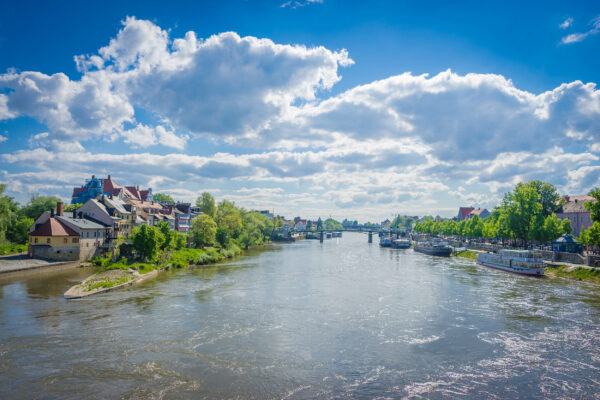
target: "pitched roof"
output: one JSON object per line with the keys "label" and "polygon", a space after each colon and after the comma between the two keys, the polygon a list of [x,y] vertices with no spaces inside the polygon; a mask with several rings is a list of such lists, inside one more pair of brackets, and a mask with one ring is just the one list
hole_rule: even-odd
{"label": "pitched roof", "polygon": [[130,212],[129,211],[125,209],[125,204],[121,199],[117,198],[110,199],[109,197],[104,197],[103,201],[104,201],[105,206],[116,209],[119,213],[124,214],[130,214]]}
{"label": "pitched roof", "polygon": [[79,234],[75,231],[62,222],[55,218],[51,217],[33,231],[30,235],[33,236],[79,236]]}
{"label": "pitched roof", "polygon": [[461,218],[462,219],[466,219],[466,217],[475,209],[472,207],[460,207],[459,210],[459,214]]}
{"label": "pitched roof", "polygon": [[594,197],[583,195],[577,196],[563,196],[567,202],[563,205],[562,209],[562,213],[584,213],[589,212],[585,207],[584,203],[591,201],[595,201]]}
{"label": "pitched roof", "polygon": [[474,215],[478,215],[479,216],[485,211],[487,211],[487,209],[483,208],[485,209],[475,209],[470,212],[470,214]]}

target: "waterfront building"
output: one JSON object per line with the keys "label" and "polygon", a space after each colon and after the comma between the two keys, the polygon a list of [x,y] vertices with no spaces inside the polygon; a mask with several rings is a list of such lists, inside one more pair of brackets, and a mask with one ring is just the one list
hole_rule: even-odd
{"label": "waterfront building", "polygon": [[128,237],[132,232],[135,226],[136,216],[136,206],[123,202],[123,200],[117,197],[103,195],[97,200],[92,198],[76,211],[81,213],[86,217],[96,220],[108,226],[112,226],[111,237],[115,238],[120,237]]}
{"label": "waterfront building", "polygon": [[562,219],[568,219],[571,221],[572,233],[575,236],[579,236],[583,228],[587,229],[592,226],[593,222],[591,219],[591,212],[585,208],[585,203],[591,201],[595,202],[595,198],[585,195],[572,196],[566,195],[563,198],[565,202],[560,212],[556,213],[557,218]]}
{"label": "waterfront building", "polygon": [[34,229],[30,232],[28,250],[29,257],[63,261],[73,261],[79,259],[79,237],[78,233],[60,221],[53,217],[49,217],[45,222],[38,224],[34,224]]}
{"label": "waterfront building", "polygon": [[104,224],[86,217],[80,212],[75,212],[71,215],[63,213],[63,202],[58,202],[55,215],[54,210],[43,212],[30,228],[29,243],[29,253],[31,257],[47,258],[58,260],[85,260],[96,257],[107,251],[110,244],[112,226]]}

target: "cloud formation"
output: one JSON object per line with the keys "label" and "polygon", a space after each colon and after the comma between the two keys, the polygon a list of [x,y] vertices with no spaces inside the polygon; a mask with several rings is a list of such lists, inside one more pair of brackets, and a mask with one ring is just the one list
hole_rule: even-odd
{"label": "cloud formation", "polygon": [[[341,78],[340,69],[354,63],[346,51],[286,44],[226,32],[200,40],[192,31],[177,39],[152,22],[128,17],[117,35],[95,54],[74,57],[82,78],[76,81],[61,73],[49,75],[33,71],[10,71],[0,76],[0,120],[30,116],[47,126],[46,131],[32,134],[24,148],[0,155],[0,178],[13,193],[40,192],[68,197],[71,188],[93,174],[114,176],[119,182],[149,186],[191,201],[196,194],[208,189],[251,208],[278,208],[279,212],[312,217],[329,214],[369,219],[395,212],[451,214],[458,205],[491,206],[519,180],[540,179],[555,183],[564,193],[581,194],[600,183],[600,94],[594,83],[570,82],[537,94],[516,87],[511,80],[499,74],[457,74],[449,70],[434,75],[405,73],[357,86],[333,96],[328,92]],[[86,149],[89,139],[124,142],[121,154]],[[220,152],[207,155],[200,144],[209,142],[220,146]]]}
{"label": "cloud formation", "polygon": [[[596,16],[590,23],[591,27],[588,31],[580,33],[573,33],[566,36],[561,39],[561,43],[566,44],[576,43],[584,40],[588,37],[596,34],[600,32],[600,16]],[[564,23],[568,22],[566,21],[559,26],[562,28]],[[566,29],[570,24],[565,27]]]}

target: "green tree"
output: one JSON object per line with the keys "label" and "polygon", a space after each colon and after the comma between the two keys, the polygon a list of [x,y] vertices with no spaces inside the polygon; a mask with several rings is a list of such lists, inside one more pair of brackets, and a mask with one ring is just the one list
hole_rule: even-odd
{"label": "green tree", "polygon": [[548,242],[553,240],[561,236],[563,232],[562,222],[557,218],[555,214],[553,214],[545,218],[544,225],[544,234],[545,232],[544,242]]}
{"label": "green tree", "polygon": [[526,244],[530,236],[530,232],[533,226],[534,220],[537,214],[541,212],[542,207],[539,201],[540,196],[535,188],[531,186],[522,184],[518,184],[512,193],[506,194],[502,204],[503,212],[506,216],[506,220],[508,228],[514,237],[521,240]]}
{"label": "green tree", "polygon": [[78,203],[76,204],[70,204],[65,206],[64,209],[65,212],[72,212],[77,210],[83,206],[83,203]]}
{"label": "green tree", "polygon": [[8,240],[15,243],[22,244],[27,243],[29,235],[29,229],[33,224],[35,220],[28,218],[20,219],[16,224],[9,228],[7,235]]}
{"label": "green tree", "polygon": [[592,221],[600,223],[600,188],[594,188],[587,194],[593,197],[596,201],[589,201],[584,203],[585,208],[591,212],[591,217]]}
{"label": "green tree", "polygon": [[10,196],[4,196],[5,184],[0,184],[0,244],[3,244],[6,240],[6,236],[7,232],[14,226],[17,221],[17,216],[18,206]]}
{"label": "green tree", "polygon": [[175,250],[179,250],[185,248],[187,243],[187,235],[181,232],[174,232],[173,247]]}
{"label": "green tree", "polygon": [[36,220],[44,211],[48,211],[52,209],[56,209],[57,203],[63,201],[59,198],[54,196],[41,196],[37,194],[33,194],[26,206],[19,211],[19,215],[22,217],[29,218]]}
{"label": "green tree", "polygon": [[600,245],[600,222],[594,222],[592,226],[587,230],[588,240],[590,245],[596,245],[596,246]]}
{"label": "green tree", "polygon": [[216,240],[221,246],[226,248],[229,246],[231,238],[230,237],[227,229],[224,227],[219,226],[216,231]]}
{"label": "green tree", "polygon": [[316,227],[317,231],[319,231],[323,230],[323,222],[321,218],[319,217],[317,221],[317,225]]}
{"label": "green tree", "polygon": [[172,230],[168,223],[164,221],[160,221],[157,225],[158,228],[164,238],[164,242],[161,245],[161,250],[172,248],[174,244],[173,242],[175,237],[175,231]]}
{"label": "green tree", "polygon": [[537,180],[533,180],[523,184],[522,182],[516,186],[523,185],[529,186],[535,189],[539,196],[539,201],[542,207],[541,212],[544,218],[558,211],[564,203],[564,199],[559,194],[555,186],[551,184]]}
{"label": "green tree", "polygon": [[327,230],[339,230],[343,229],[343,228],[342,224],[335,220],[336,219],[328,218],[323,223],[324,229]]}
{"label": "green tree", "polygon": [[174,199],[170,196],[166,194],[162,193],[155,193],[157,194],[153,194],[153,200],[160,203],[162,202],[166,202],[170,204],[174,204],[175,203]]}
{"label": "green tree", "polygon": [[216,221],[218,225],[223,227],[227,230],[229,235],[233,238],[237,238],[241,232],[242,228],[242,219],[240,210],[237,208],[233,202],[226,200],[222,200],[219,204],[217,208],[217,217]]}
{"label": "green tree", "polygon": [[213,218],[206,214],[202,214],[192,220],[191,223],[190,237],[195,247],[203,247],[206,245],[214,243],[217,229],[217,225],[213,219]]}
{"label": "green tree", "polygon": [[572,232],[572,227],[570,219],[566,218],[564,219],[563,219],[561,223],[563,234],[571,234]]}
{"label": "green tree", "polygon": [[215,220],[217,219],[217,208],[213,197],[209,192],[204,192],[201,196],[197,198],[196,202],[196,206],[199,207],[204,214],[208,215]]}
{"label": "green tree", "polygon": [[158,228],[145,225],[141,225],[133,230],[131,237],[132,245],[142,260],[154,260],[165,239],[164,237]]}

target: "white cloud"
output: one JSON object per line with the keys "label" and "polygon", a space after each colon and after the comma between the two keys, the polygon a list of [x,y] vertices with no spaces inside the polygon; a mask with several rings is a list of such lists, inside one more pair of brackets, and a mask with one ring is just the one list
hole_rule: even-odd
{"label": "white cloud", "polygon": [[570,17],[569,17],[565,19],[559,26],[560,29],[566,29],[572,25],[574,20]]}
{"label": "white cloud", "polygon": [[1,135],[0,136],[0,143],[1,143],[8,140],[8,138]]}
{"label": "white cloud", "polygon": [[[97,55],[78,56],[74,59],[83,75],[80,81],[74,81],[62,73],[48,75],[38,72],[11,72],[0,75],[0,89],[5,89],[8,93],[0,95],[0,120],[23,115],[32,117],[47,125],[49,135],[58,140],[74,139],[84,141],[91,137],[112,137],[119,133],[138,145],[139,131],[123,133],[125,123],[136,123],[134,108],[140,108],[177,129],[192,133],[234,138],[240,136],[251,137],[257,132],[268,127],[282,117],[296,100],[313,101],[318,91],[330,89],[340,78],[337,67],[353,64],[345,50],[333,52],[322,47],[308,48],[304,46],[275,44],[271,40],[240,36],[232,31],[212,36],[205,40],[197,39],[193,32],[170,41],[168,33],[149,21],[128,17],[123,23],[124,27],[108,45],[100,49]],[[158,144],[172,143],[175,138],[169,131],[158,132]],[[183,147],[184,142],[181,137],[175,141],[178,148]]]}
{"label": "white cloud", "polygon": [[155,127],[142,124],[138,124],[137,126],[131,129],[122,131],[121,134],[125,142],[131,145],[135,148],[144,148],[160,144],[164,146],[182,150],[185,146],[189,137],[188,135],[177,136],[172,130],[168,130],[164,127],[160,125]]}
{"label": "white cloud", "polygon": [[581,33],[576,33],[570,34],[566,36],[561,39],[561,43],[566,44],[574,43],[583,41],[585,39],[589,36],[597,34],[600,30],[600,16],[595,17],[590,23],[591,27],[588,31]]}
{"label": "white cloud", "polygon": [[301,7],[312,4],[322,4],[324,0],[289,0],[285,2],[279,7],[284,8],[289,7],[294,9],[300,7]]}

